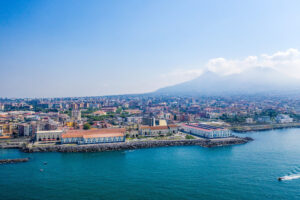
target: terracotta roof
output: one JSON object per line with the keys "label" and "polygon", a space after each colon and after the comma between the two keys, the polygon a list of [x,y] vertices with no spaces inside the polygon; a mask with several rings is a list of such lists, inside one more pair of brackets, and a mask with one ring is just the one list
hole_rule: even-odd
{"label": "terracotta roof", "polygon": [[0,139],[7,139],[11,138],[11,136],[0,136]]}
{"label": "terracotta roof", "polygon": [[168,126],[141,126],[140,129],[148,129],[155,130],[168,129]]}
{"label": "terracotta roof", "polygon": [[[85,136],[89,135],[102,134],[124,134],[126,130],[124,129],[126,128],[106,128],[104,129],[86,130],[68,130],[66,133],[62,134],[62,138],[82,137]],[[105,136],[103,137],[107,137],[109,136]]]}
{"label": "terracotta roof", "polygon": [[155,130],[166,129],[180,127],[174,124],[170,124],[172,125],[164,126],[141,126],[140,129],[148,129]]}
{"label": "terracotta roof", "polygon": [[138,114],[142,112],[141,110],[137,109],[127,109],[129,110],[124,110],[124,111],[129,113],[132,114]]}
{"label": "terracotta roof", "polygon": [[155,127],[150,127],[151,130],[155,130],[168,129],[168,126],[153,126]]}
{"label": "terracotta roof", "polygon": [[101,110],[97,111],[96,111],[92,114],[97,115],[106,115],[106,112]]}
{"label": "terracotta roof", "polygon": [[97,138],[102,137],[100,138],[105,137],[122,137],[125,135],[122,133],[103,133],[99,134],[95,134],[87,135],[83,135],[83,138]]}
{"label": "terracotta roof", "polygon": [[179,127],[179,126],[175,124],[171,124],[167,126],[173,128]]}
{"label": "terracotta roof", "polygon": [[140,129],[150,129],[150,126],[140,126]]}

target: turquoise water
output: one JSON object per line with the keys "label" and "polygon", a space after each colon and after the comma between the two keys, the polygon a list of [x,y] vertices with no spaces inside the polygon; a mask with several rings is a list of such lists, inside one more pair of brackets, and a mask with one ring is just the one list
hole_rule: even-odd
{"label": "turquoise water", "polygon": [[[131,199],[231,199],[257,199],[261,200],[268,199],[300,199],[300,179],[279,182],[276,177],[300,173],[300,129],[285,129],[272,131],[248,133],[247,136],[253,137],[255,141],[242,145],[213,148],[204,148],[196,146],[155,148],[130,151],[90,153],[43,153],[27,154],[14,150],[0,150],[0,158],[32,157],[31,162],[6,165],[0,165],[0,199]],[[41,173],[40,169],[45,169]],[[48,164],[44,165],[45,160]]]}

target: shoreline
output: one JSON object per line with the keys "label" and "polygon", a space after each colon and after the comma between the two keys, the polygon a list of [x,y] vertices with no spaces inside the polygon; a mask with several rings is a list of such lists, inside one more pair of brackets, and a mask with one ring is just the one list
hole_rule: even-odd
{"label": "shoreline", "polygon": [[300,128],[300,123],[293,123],[291,124],[271,124],[253,125],[246,125],[234,126],[230,127],[230,130],[239,133],[243,133],[257,131],[264,131],[280,129],[298,128]]}
{"label": "shoreline", "polygon": [[112,143],[98,144],[80,145],[49,145],[29,147],[28,146],[20,148],[19,149],[23,152],[27,153],[44,152],[92,152],[114,151],[125,150],[129,150],[147,148],[163,147],[174,146],[198,146],[210,148],[212,147],[227,146],[232,145],[243,144],[247,143],[253,139],[249,137],[229,137],[231,138],[207,139],[203,139],[181,140],[168,140],[146,141],[136,141],[132,142]]}

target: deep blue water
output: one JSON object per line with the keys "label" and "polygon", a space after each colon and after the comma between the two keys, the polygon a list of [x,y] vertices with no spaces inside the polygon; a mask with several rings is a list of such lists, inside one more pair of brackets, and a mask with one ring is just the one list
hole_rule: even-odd
{"label": "deep blue water", "polygon": [[[105,152],[93,153],[42,153],[28,154],[22,153],[17,150],[0,150],[0,158],[32,157],[30,162],[6,165],[0,165],[0,199],[128,199],[132,200],[137,199],[226,199],[257,199],[261,200],[268,199],[300,199],[300,179],[279,182],[276,177],[300,173],[300,129],[284,129],[271,131],[249,133],[244,135],[253,137],[255,141],[242,145],[212,148],[203,148],[198,146],[170,147],[143,149],[132,151]],[[40,169],[45,169],[41,173]],[[44,165],[45,160],[48,164]]]}

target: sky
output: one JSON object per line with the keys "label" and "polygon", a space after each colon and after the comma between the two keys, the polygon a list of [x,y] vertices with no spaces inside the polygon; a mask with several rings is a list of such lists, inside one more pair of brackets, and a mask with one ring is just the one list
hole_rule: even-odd
{"label": "sky", "polygon": [[69,97],[143,93],[155,91],[160,88],[193,79],[201,75],[203,71],[208,70],[225,75],[241,72],[245,69],[258,65],[277,69],[283,72],[300,78],[300,1],[280,0],[251,0],[247,1],[233,0],[209,0],[205,1],[197,0],[112,0],[107,1],[101,0],[0,0],[0,97]]}

